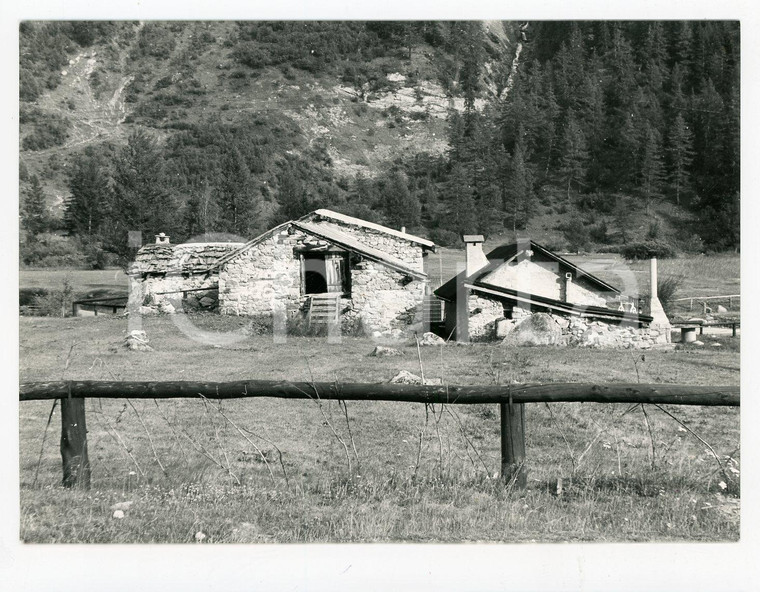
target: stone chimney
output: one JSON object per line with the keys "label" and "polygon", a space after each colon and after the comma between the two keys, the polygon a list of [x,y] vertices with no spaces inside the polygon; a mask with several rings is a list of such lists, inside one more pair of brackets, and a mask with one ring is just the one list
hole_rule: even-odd
{"label": "stone chimney", "polygon": [[482,247],[484,240],[483,235],[464,235],[463,240],[466,246],[466,276],[468,277],[487,266],[489,262],[484,253]]}
{"label": "stone chimney", "polygon": [[659,299],[657,291],[658,283],[658,276],[657,259],[653,257],[650,261],[650,293],[649,304],[650,314],[653,318],[652,324],[652,328],[660,332],[660,339],[655,340],[659,342],[670,342],[670,332],[672,327]]}
{"label": "stone chimney", "polygon": [[170,237],[166,235],[163,232],[155,236],[155,244],[170,244]]}

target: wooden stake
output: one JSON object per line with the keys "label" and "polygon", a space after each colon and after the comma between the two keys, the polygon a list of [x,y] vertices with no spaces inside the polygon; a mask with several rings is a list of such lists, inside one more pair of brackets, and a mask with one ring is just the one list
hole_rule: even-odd
{"label": "wooden stake", "polygon": [[61,409],[62,425],[61,442],[60,446],[63,466],[63,479],[62,483],[64,487],[81,487],[86,489],[90,487],[91,470],[88,456],[87,443],[87,433],[85,415],[85,399],[69,397],[61,398]]}
{"label": "wooden stake", "polygon": [[514,479],[515,488],[524,489],[527,485],[527,471],[525,465],[525,424],[524,404],[508,403],[499,403],[500,409],[501,437],[501,470],[502,478],[507,481]]}

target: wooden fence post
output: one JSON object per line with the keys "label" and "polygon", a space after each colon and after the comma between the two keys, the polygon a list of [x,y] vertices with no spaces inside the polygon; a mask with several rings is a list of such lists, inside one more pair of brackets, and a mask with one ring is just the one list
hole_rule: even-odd
{"label": "wooden fence post", "polygon": [[524,404],[515,404],[511,402],[500,404],[501,448],[501,470],[502,478],[508,481],[514,479],[515,488],[525,488],[527,484],[527,470],[525,466],[525,419]]}
{"label": "wooden fence post", "polygon": [[85,398],[73,398],[69,397],[61,398],[61,413],[62,423],[61,442],[60,446],[63,466],[63,487],[80,487],[90,489],[91,469],[88,456],[85,411]]}

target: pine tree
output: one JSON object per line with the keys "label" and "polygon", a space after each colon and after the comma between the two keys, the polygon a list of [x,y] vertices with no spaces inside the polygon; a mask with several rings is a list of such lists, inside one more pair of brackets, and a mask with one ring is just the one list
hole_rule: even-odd
{"label": "pine tree", "polygon": [[692,163],[694,152],[692,148],[693,144],[693,135],[681,113],[678,113],[671,128],[669,138],[669,155],[671,167],[671,187],[675,193],[676,203],[680,205],[681,201],[681,194],[687,189],[689,182],[689,167]]}
{"label": "pine tree", "polygon": [[645,126],[644,138],[642,144],[642,156],[640,166],[639,192],[645,202],[645,215],[650,216],[651,201],[656,198],[661,197],[665,176],[660,134],[648,122]]}
{"label": "pine tree", "polygon": [[585,135],[571,109],[568,113],[563,138],[562,153],[560,171],[565,181],[568,201],[570,197],[571,184],[575,183],[579,190],[583,186],[588,164],[589,157]]}
{"label": "pine tree", "polygon": [[136,249],[139,245],[130,240],[130,232],[140,232],[143,241],[151,239],[153,235],[163,232],[173,234],[181,229],[181,218],[177,216],[164,171],[164,160],[162,150],[154,138],[140,129],[129,136],[127,145],[120,150],[115,159],[112,191],[110,192],[107,211],[108,223],[103,226],[104,248],[116,255],[120,264],[126,265],[132,260]]}
{"label": "pine tree", "polygon": [[518,138],[509,166],[509,175],[505,192],[506,203],[504,208],[507,213],[507,219],[511,221],[512,230],[524,229],[533,214],[534,206],[533,178],[527,162],[527,156],[522,139]]}
{"label": "pine tree", "polygon": [[475,205],[472,185],[465,169],[461,164],[455,163],[452,167],[444,192],[444,199],[446,203],[446,217],[443,226],[448,229],[459,234],[475,233],[477,226],[477,220],[475,214]]}
{"label": "pine tree", "polygon": [[257,191],[254,187],[252,177],[248,165],[237,147],[233,147],[225,153],[222,161],[221,178],[218,188],[217,202],[219,207],[218,226],[220,230],[246,237],[264,226],[263,221],[258,218],[260,214],[257,209]]}
{"label": "pine tree", "polygon": [[49,216],[46,208],[44,191],[40,182],[36,174],[29,177],[29,186],[23,192],[23,200],[21,210],[22,219],[21,220],[22,226],[27,233],[27,240],[31,242],[36,240],[37,236],[49,228]]}
{"label": "pine tree", "polygon": [[278,192],[277,199],[279,206],[279,216],[278,221],[281,222],[298,218],[304,215],[310,211],[309,201],[307,193],[302,180],[297,176],[297,172],[292,164],[288,163],[278,176]]}
{"label": "pine tree", "polygon": [[92,152],[87,152],[74,161],[68,184],[71,194],[65,204],[64,219],[65,226],[70,234],[82,236],[95,237],[99,235],[104,218],[110,190],[109,183],[109,178],[101,158]]}
{"label": "pine tree", "polygon": [[389,226],[399,228],[403,226],[414,226],[420,223],[420,204],[416,195],[409,193],[407,177],[399,171],[394,171],[386,178],[380,200]]}

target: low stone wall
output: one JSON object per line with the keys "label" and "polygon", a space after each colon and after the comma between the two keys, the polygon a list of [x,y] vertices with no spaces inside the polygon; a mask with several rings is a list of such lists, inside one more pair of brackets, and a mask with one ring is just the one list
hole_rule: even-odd
{"label": "low stone wall", "polygon": [[146,314],[172,311],[181,308],[187,310],[201,310],[216,311],[218,304],[218,284],[219,278],[217,274],[193,274],[186,277],[179,274],[168,274],[164,276],[131,277],[128,305],[128,310]]}
{"label": "low stone wall", "polygon": [[470,341],[489,341],[496,338],[496,331],[497,323],[500,319],[504,319],[504,308],[501,302],[495,300],[482,297],[476,294],[470,294],[468,300],[469,320],[468,318],[469,334]]}
{"label": "low stone wall", "polygon": [[608,321],[574,316],[564,316],[551,313],[534,313],[519,307],[512,309],[513,319],[506,319],[503,314],[502,303],[475,295],[471,295],[468,303],[470,311],[470,340],[475,341],[502,340],[509,345],[534,345],[542,342],[531,332],[527,332],[524,339],[514,330],[525,322],[530,322],[531,316],[542,315],[542,321],[549,320],[557,326],[547,343],[583,347],[647,349],[656,344],[666,343],[666,336],[658,328],[642,327],[632,323]]}

